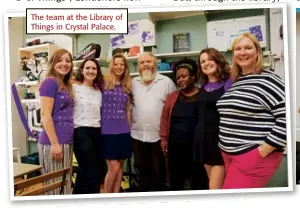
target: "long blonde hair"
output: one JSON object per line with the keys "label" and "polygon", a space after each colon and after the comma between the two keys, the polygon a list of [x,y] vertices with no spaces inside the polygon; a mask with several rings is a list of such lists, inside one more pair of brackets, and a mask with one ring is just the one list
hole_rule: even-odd
{"label": "long blonde hair", "polygon": [[109,89],[111,90],[115,88],[116,82],[116,75],[113,69],[114,65],[114,62],[116,58],[122,58],[123,62],[124,62],[125,68],[124,72],[121,78],[121,86],[124,91],[125,92],[129,94],[130,94],[131,90],[131,78],[130,76],[128,63],[125,56],[124,55],[120,53],[116,53],[113,57],[110,63],[108,73],[104,80],[105,80],[105,89]]}
{"label": "long blonde hair", "polygon": [[263,65],[262,52],[259,41],[257,39],[255,36],[247,32],[240,35],[240,36],[235,39],[232,45],[233,54],[232,61],[231,77],[233,81],[235,81],[240,77],[242,73],[242,69],[241,68],[234,60],[234,51],[235,47],[240,40],[245,37],[250,39],[253,43],[257,51],[258,55],[256,63],[256,66],[254,70],[254,73],[259,74],[263,71]]}
{"label": "long blonde hair", "polygon": [[[57,49],[59,50],[55,51],[49,61],[49,69],[47,74],[46,77],[53,77],[57,80],[59,88],[59,91],[64,90],[66,91],[71,98],[73,98],[73,94],[71,81],[73,73],[73,67],[72,56],[70,52],[64,49]],[[60,61],[61,57],[67,53],[70,57],[71,64],[71,68],[70,72],[63,77],[58,73],[56,71],[54,68],[56,64]]]}

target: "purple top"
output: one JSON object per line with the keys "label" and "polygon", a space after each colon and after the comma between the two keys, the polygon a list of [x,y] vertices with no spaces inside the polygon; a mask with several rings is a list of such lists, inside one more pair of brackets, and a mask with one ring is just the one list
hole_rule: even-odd
{"label": "purple top", "polygon": [[[41,84],[39,90],[40,96],[51,97],[49,98],[54,98],[54,104],[52,114],[53,121],[58,140],[60,144],[69,144],[73,143],[73,134],[74,130],[73,117],[73,101],[67,93],[66,91],[58,91],[59,87],[57,81],[53,78],[46,78]],[[44,129],[43,132],[40,134],[39,141],[40,144],[51,144],[49,139]]]}
{"label": "purple top", "polygon": [[103,89],[102,96],[102,100],[101,121],[101,125],[102,133],[105,134],[118,134],[129,133],[130,131],[130,126],[127,117],[126,109],[128,100],[129,100],[129,95],[123,91],[123,90],[120,85],[116,85],[114,89],[113,90]]}
{"label": "purple top", "polygon": [[232,80],[230,79],[225,80],[227,81],[217,82],[209,82],[204,85],[204,87],[205,91],[210,92],[214,91],[215,90],[221,88],[219,87],[224,87],[225,92],[226,91],[230,88],[232,84]]}

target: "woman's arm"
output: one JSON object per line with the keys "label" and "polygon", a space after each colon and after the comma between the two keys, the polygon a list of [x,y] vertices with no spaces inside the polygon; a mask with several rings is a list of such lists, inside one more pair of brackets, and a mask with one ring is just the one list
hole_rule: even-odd
{"label": "woman's arm", "polygon": [[59,143],[58,140],[54,126],[53,120],[52,118],[52,114],[54,103],[54,98],[47,97],[41,96],[40,98],[41,114],[41,118],[43,125],[51,144],[57,144]]}
{"label": "woman's arm", "polygon": [[[284,149],[286,146],[286,113],[285,96],[284,85],[282,81],[278,78],[273,80],[269,78],[270,79],[265,81],[272,81],[272,82],[269,86],[271,87],[269,87],[264,90],[268,93],[267,94],[263,99],[265,100],[265,103],[269,103],[267,107],[273,115],[275,120],[275,123],[269,134],[267,136],[264,143],[259,147],[260,152],[263,157],[267,156],[268,155],[276,149]],[[275,88],[271,86],[276,86]],[[269,101],[272,100],[272,102]]]}
{"label": "woman's arm", "polygon": [[162,142],[167,142],[168,135],[168,131],[167,127],[168,129],[169,117],[169,110],[168,99],[167,99],[164,105],[161,116],[160,129],[160,138]]}
{"label": "woman's arm", "polygon": [[129,123],[130,128],[132,125],[131,110],[131,99],[129,96],[129,100],[128,98],[126,109],[127,119]]}
{"label": "woman's arm", "polygon": [[58,85],[56,79],[52,78],[46,78],[41,84],[39,89],[40,95],[41,117],[41,119],[43,126],[51,144],[51,150],[52,156],[54,160],[61,160],[63,156],[62,149],[57,136],[56,133],[52,116],[52,112],[54,107],[55,98],[58,90]]}
{"label": "woman's arm", "polygon": [[275,124],[272,129],[268,136],[267,136],[265,141],[259,148],[261,155],[264,157],[268,155],[276,149],[279,148],[285,148],[286,144],[286,126],[285,105],[285,101],[282,101],[275,105],[271,111],[273,114],[275,118]]}
{"label": "woman's arm", "polygon": [[160,135],[161,147],[163,152],[166,157],[167,155],[168,150],[167,148],[168,144],[169,130],[169,122],[170,107],[170,103],[174,94],[174,92],[167,96],[166,101],[163,108],[161,116],[160,129]]}
{"label": "woman's arm", "polygon": [[41,118],[43,126],[48,137],[50,141],[51,145],[51,150],[52,156],[54,160],[61,161],[63,157],[62,148],[58,140],[56,133],[52,116],[52,112],[54,104],[54,98],[41,96],[40,98],[41,114]]}

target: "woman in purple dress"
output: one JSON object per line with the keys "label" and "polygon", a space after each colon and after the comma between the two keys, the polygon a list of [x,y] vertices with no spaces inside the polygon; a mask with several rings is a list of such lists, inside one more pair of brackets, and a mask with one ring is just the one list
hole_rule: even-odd
{"label": "woman in purple dress", "polygon": [[132,153],[132,143],[130,133],[131,120],[130,107],[131,78],[129,72],[128,63],[123,54],[118,53],[113,56],[109,69],[108,74],[105,78],[105,85],[102,93],[101,128],[102,132],[101,141],[102,153],[107,162],[108,167],[108,171],[105,179],[104,188],[105,193],[119,193],[123,175],[123,164],[124,160],[131,157]]}
{"label": "woman in purple dress", "polygon": [[[72,57],[68,51],[63,49],[58,49],[49,60],[49,71],[47,77],[44,79],[39,88],[41,112],[41,119],[44,129],[39,138],[38,143],[39,159],[43,174],[49,173],[60,169],[72,167],[73,143],[73,134],[74,130],[73,115],[73,97],[71,81],[73,68]],[[71,194],[71,174],[68,174],[66,187],[62,194]],[[60,189],[56,189],[47,193],[50,195],[60,195]]]}
{"label": "woman in purple dress", "polygon": [[198,123],[195,131],[194,148],[194,159],[196,163],[205,167],[209,181],[209,189],[221,189],[222,187],[225,175],[224,163],[222,157],[221,152],[218,146],[219,139],[218,135],[219,131],[219,115],[216,107],[216,103],[225,92],[231,85],[230,74],[229,75],[230,68],[225,56],[220,52],[212,48],[206,48],[200,52],[200,55],[198,60],[201,89],[198,95],[198,116],[199,114]]}

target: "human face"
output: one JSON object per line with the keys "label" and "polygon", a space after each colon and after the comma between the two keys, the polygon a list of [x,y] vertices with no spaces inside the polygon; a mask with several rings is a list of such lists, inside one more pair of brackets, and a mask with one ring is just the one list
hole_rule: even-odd
{"label": "human face", "polygon": [[82,75],[84,76],[84,80],[89,82],[93,82],[96,79],[97,75],[97,68],[96,64],[92,61],[87,61],[84,66],[82,70]]}
{"label": "human face", "polygon": [[54,66],[54,70],[59,74],[64,76],[68,74],[71,70],[71,66],[72,66],[71,62],[71,58],[68,53],[64,53],[66,54],[63,54],[56,64]]}
{"label": "human face", "polygon": [[253,41],[249,38],[247,37],[243,37],[234,47],[234,51],[233,55],[235,63],[241,67],[243,69],[241,70],[248,69],[255,70],[255,67],[259,53],[256,48]]}
{"label": "human face", "polygon": [[200,59],[200,63],[202,72],[208,76],[208,77],[212,76],[216,73],[217,69],[217,65],[215,61],[210,57],[209,56],[207,53],[202,53],[199,58]]}
{"label": "human face", "polygon": [[152,81],[154,77],[153,75],[156,69],[154,59],[153,61],[153,57],[147,54],[142,54],[144,55],[140,55],[139,60],[139,70],[141,74],[142,78],[145,82],[150,81]]}
{"label": "human face", "polygon": [[121,58],[115,58],[113,62],[113,72],[114,72],[116,76],[122,76],[124,74],[125,70],[125,64],[123,59]]}
{"label": "human face", "polygon": [[176,80],[178,87],[182,90],[186,89],[192,86],[194,81],[195,77],[192,77],[190,74],[189,70],[186,68],[179,68],[176,72]]}

